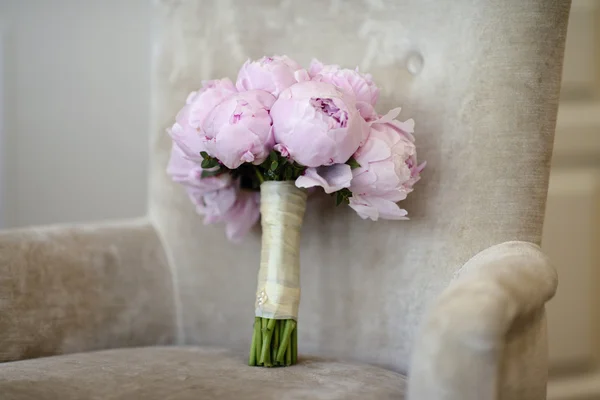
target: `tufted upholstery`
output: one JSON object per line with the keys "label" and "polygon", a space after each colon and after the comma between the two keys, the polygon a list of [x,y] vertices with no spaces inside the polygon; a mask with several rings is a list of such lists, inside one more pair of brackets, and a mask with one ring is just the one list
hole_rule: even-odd
{"label": "tufted upholstery", "polygon": [[[409,375],[409,399],[543,399],[545,395],[546,356],[544,303],[555,293],[556,275],[535,244],[540,240],[569,6],[569,0],[457,0],[450,2],[427,0],[304,1],[162,0],[157,2],[158,28],[155,61],[149,215],[139,228],[123,228],[122,237],[98,227],[82,228],[82,240],[105,245],[89,247],[96,257],[89,260],[62,232],[40,238],[37,231],[0,234],[0,293],[7,293],[0,302],[0,315],[29,316],[14,329],[0,332],[0,357],[9,360],[105,348],[167,343],[225,347],[238,352],[246,352],[250,341],[260,233],[258,227],[241,245],[228,244],[220,227],[204,226],[184,194],[165,174],[170,142],[165,130],[188,95],[205,78],[232,76],[246,58],[275,53],[286,54],[307,65],[311,57],[369,71],[382,88],[379,112],[401,104],[404,118],[414,117],[420,158],[429,161],[422,180],[404,205],[412,216],[410,222],[364,222],[347,208],[333,208],[329,197],[311,196],[302,235],[302,300],[299,317],[299,352],[372,364]],[[86,302],[88,291],[81,290],[77,309],[58,314],[62,333],[54,332],[47,311],[73,300],[64,283],[91,285],[94,279],[102,281],[108,296],[95,303]],[[0,378],[53,365],[62,368],[81,359],[74,355],[65,358],[22,361],[0,365]],[[46,268],[62,266],[65,272],[51,282],[34,271],[45,262]],[[128,356],[98,356],[98,363],[116,372]],[[49,303],[23,301],[37,286],[45,289]],[[218,398],[234,398],[238,386],[225,379],[219,385],[232,389]],[[28,335],[40,320],[47,329],[44,335]],[[97,322],[98,329],[72,329],[72,338],[63,331]],[[132,271],[147,275],[146,281],[135,281]],[[75,381],[86,385],[87,379],[73,371]],[[107,325],[116,320],[126,321],[122,326]],[[115,274],[114,266],[130,272]],[[346,374],[360,374],[348,366]],[[118,284],[124,276],[131,284]]]}

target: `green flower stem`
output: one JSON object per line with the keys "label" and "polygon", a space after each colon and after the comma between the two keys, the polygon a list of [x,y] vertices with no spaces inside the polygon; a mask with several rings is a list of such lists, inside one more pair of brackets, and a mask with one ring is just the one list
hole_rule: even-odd
{"label": "green flower stem", "polygon": [[289,366],[297,363],[297,323],[293,320],[279,320],[259,317],[255,317],[254,327],[249,359],[249,366],[262,366],[266,367]]}
{"label": "green flower stem", "polygon": [[[271,355],[273,360],[275,360],[280,344],[280,321],[282,320],[276,320],[273,334],[273,338],[272,355]],[[275,364],[278,365],[277,361]]]}
{"label": "green flower stem", "polygon": [[[285,320],[281,320],[280,323],[280,349],[282,346],[284,336]],[[280,364],[283,365],[285,364]]]}
{"label": "green flower stem", "polygon": [[262,318],[256,316],[255,321],[256,319],[256,323],[254,326],[254,334],[256,341],[256,364],[260,366],[260,356],[262,353]]}
{"label": "green flower stem", "polygon": [[262,345],[261,351],[258,357],[258,361],[259,365],[264,365],[264,358],[263,353],[265,350],[266,337],[267,327],[268,320],[264,318],[261,318],[261,341]]}
{"label": "green flower stem", "polygon": [[261,346],[261,317],[255,317],[252,342],[251,347],[249,361],[249,366],[255,366],[257,362],[257,355],[260,355],[260,352],[256,349]]}
{"label": "green flower stem", "polygon": [[267,328],[263,328],[263,346],[261,355],[260,359],[260,363],[264,364],[266,366],[272,366],[271,357],[271,341],[276,320],[274,319],[269,319],[263,318],[263,322],[262,326]]}
{"label": "green flower stem", "polygon": [[296,324],[296,329],[293,330],[292,335],[291,352],[292,350],[291,357],[291,364],[296,364],[297,362],[297,345],[298,341],[297,334],[298,329]]}
{"label": "green flower stem", "polygon": [[292,340],[291,340],[289,345],[286,350],[285,355],[286,360],[285,363],[286,366],[292,365],[292,355],[293,337],[294,333],[292,333]]}
{"label": "green flower stem", "polygon": [[284,337],[282,343],[280,343],[280,348],[277,355],[277,361],[284,364],[285,358],[285,351],[290,344],[291,335],[294,329],[296,324],[294,320],[288,319],[290,320],[286,320],[284,330]]}
{"label": "green flower stem", "polygon": [[258,167],[255,166],[254,168],[257,178],[259,182],[259,184],[262,184],[265,180],[263,175],[260,171]]}

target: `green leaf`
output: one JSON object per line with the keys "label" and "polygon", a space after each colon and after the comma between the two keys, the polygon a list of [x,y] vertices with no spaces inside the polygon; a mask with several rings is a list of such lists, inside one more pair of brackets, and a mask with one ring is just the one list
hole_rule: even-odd
{"label": "green leaf", "polygon": [[269,155],[270,160],[273,162],[277,161],[278,157],[278,153],[274,150],[272,150]]}
{"label": "green leaf", "polygon": [[220,169],[216,169],[214,170],[203,170],[201,174],[201,178],[204,178],[216,176],[220,174],[221,173]]}
{"label": "green leaf", "polygon": [[345,188],[344,188],[336,192],[335,191],[336,201],[336,206],[341,204],[343,202],[347,204],[349,204],[349,198],[352,197],[352,193],[349,189]]}
{"label": "green leaf", "polygon": [[293,169],[289,168],[289,165],[284,171],[284,180],[288,181],[291,180],[292,180],[293,173]]}
{"label": "green leaf", "polygon": [[296,163],[293,163],[292,165],[295,170],[299,173],[302,173],[307,168],[303,166]]}
{"label": "green leaf", "polygon": [[344,196],[342,192],[341,191],[337,191],[339,192],[336,192],[336,206],[339,206],[344,200]]}
{"label": "green leaf", "polygon": [[200,154],[201,155],[203,159],[209,159],[210,157],[206,151],[201,151]]}
{"label": "green leaf", "polygon": [[269,180],[273,181],[277,180],[277,177],[273,170],[268,169],[265,174],[266,180]]}
{"label": "green leaf", "polygon": [[204,169],[208,169],[213,168],[219,166],[219,163],[217,159],[213,158],[207,158],[209,159],[204,159],[201,163],[201,167]]}
{"label": "green leaf", "polygon": [[275,171],[278,168],[279,164],[277,161],[273,161],[271,164],[270,169],[271,171]]}
{"label": "green leaf", "polygon": [[346,163],[347,165],[351,166],[351,170],[352,169],[360,168],[362,166],[353,158],[355,157],[351,157]]}

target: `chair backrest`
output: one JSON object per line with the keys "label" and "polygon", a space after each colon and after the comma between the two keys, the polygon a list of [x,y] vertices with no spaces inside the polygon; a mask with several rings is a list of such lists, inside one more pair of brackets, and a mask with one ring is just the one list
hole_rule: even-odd
{"label": "chair backrest", "polygon": [[171,140],[165,132],[190,91],[199,88],[201,80],[227,76],[235,79],[238,67],[248,58],[284,53],[307,65],[311,58],[369,71],[382,89],[379,112],[402,105],[402,117],[416,119],[416,138],[420,159],[429,162],[421,180],[403,206],[409,211],[410,221],[363,221],[349,207],[336,208],[329,197],[314,195],[309,201],[302,242],[301,265],[302,299],[299,319],[300,351],[356,359],[405,371],[422,313],[469,257],[488,246],[508,240],[540,241],[559,91],[565,34],[570,2],[566,0],[425,0],[305,1],[162,0],[157,5],[160,20],[155,58],[154,99],[155,130],[152,139],[150,214],[165,242],[175,276],[181,313],[181,342],[247,349],[251,336],[256,277],[259,261],[260,231],[258,226],[240,246],[227,242],[222,226],[204,226],[180,186],[173,184],[165,174]]}

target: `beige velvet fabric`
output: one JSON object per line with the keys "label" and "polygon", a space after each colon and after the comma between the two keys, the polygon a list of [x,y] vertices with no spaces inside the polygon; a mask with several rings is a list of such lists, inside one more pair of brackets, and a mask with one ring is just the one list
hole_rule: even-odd
{"label": "beige velvet fabric", "polygon": [[404,204],[411,221],[363,221],[348,207],[335,208],[329,196],[313,195],[308,202],[301,249],[301,275],[302,297],[299,314],[299,343],[302,354],[323,354],[383,365],[398,371],[407,371],[422,315],[466,260],[489,246],[511,240],[540,241],[558,97],[569,0],[475,0],[279,1],[271,0],[239,1],[158,1],[159,25],[154,86],[155,128],[152,139],[150,215],[173,258],[182,317],[182,342],[247,349],[251,335],[251,320],[261,235],[258,228],[239,246],[227,242],[222,227],[204,226],[181,188],[171,182],[165,173],[171,140],[165,132],[190,91],[199,87],[203,79],[225,76],[235,78],[236,70],[247,58],[276,53],[288,55],[307,65],[312,57],[369,71],[382,88],[380,112],[401,104],[404,118],[416,118],[415,136],[421,159],[429,162],[422,179]]}
{"label": "beige velvet fabric", "polygon": [[176,337],[173,287],[162,246],[153,227],[145,219],[120,223],[79,226],[62,226],[28,229],[0,233],[0,362],[28,358],[115,347],[173,343]]}
{"label": "beige velvet fabric", "polygon": [[484,399],[511,400],[546,399],[547,361],[547,344],[544,305],[555,293],[557,282],[556,272],[537,245],[521,242],[509,242],[488,248],[471,259],[461,268],[456,278],[437,299],[424,319],[412,358],[410,373],[409,399],[479,400]]}
{"label": "beige velvet fabric", "polygon": [[134,399],[153,400],[318,400],[363,400],[368,399],[387,400],[402,400],[405,386],[405,378],[398,374],[381,368],[341,362],[312,359],[301,359],[299,364],[293,368],[260,368],[247,366],[245,355],[226,350],[189,347],[158,347],[152,348],[113,350],[24,361],[0,365],[0,399],[5,400],[130,400]]}

